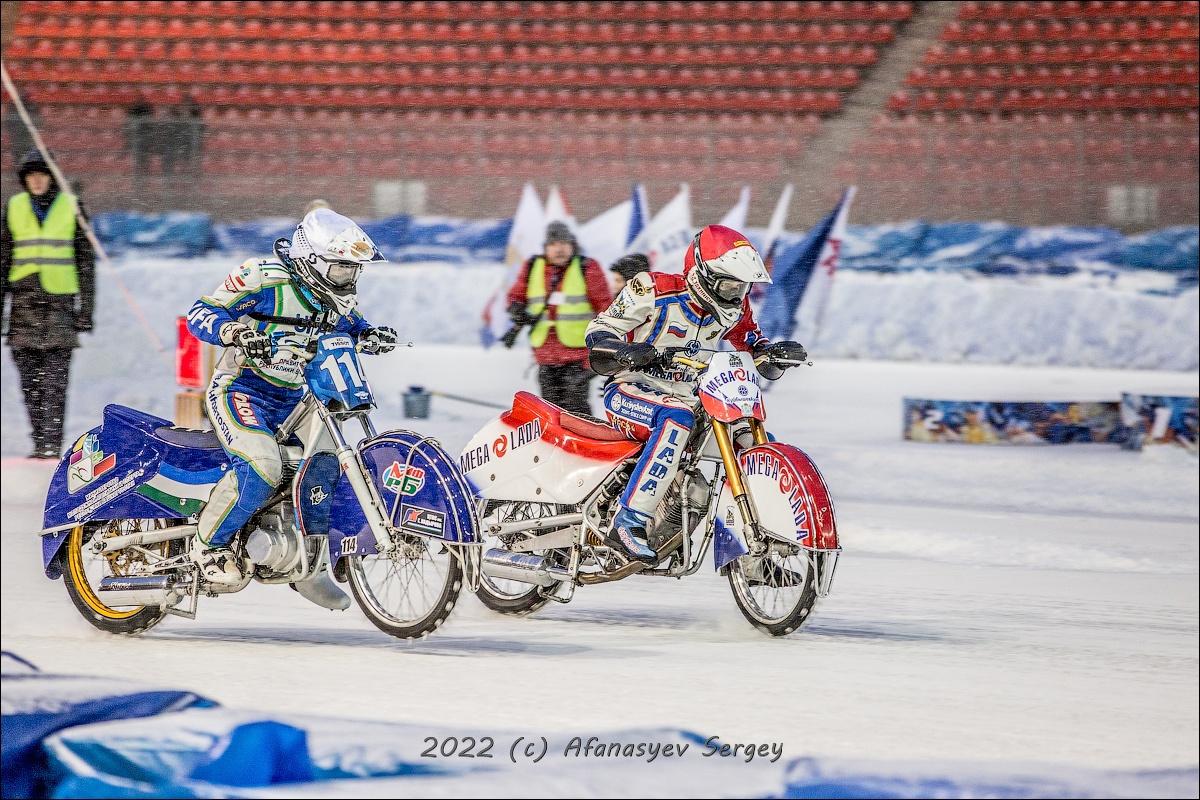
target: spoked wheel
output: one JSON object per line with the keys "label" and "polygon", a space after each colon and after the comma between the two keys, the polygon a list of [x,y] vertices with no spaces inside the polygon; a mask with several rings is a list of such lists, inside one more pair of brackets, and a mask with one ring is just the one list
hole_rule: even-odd
{"label": "spoked wheel", "polygon": [[179,541],[171,541],[97,554],[91,549],[91,543],[96,539],[167,527],[171,521],[163,519],[105,521],[96,525],[78,526],[72,529],[60,552],[64,582],[70,598],[83,617],[94,626],[108,633],[129,635],[141,633],[159,623],[168,612],[157,606],[126,606],[110,607],[100,600],[97,594],[101,580],[108,577],[144,574],[147,566],[183,551]]}
{"label": "spoked wheel", "polygon": [[745,555],[729,563],[728,579],[737,605],[749,622],[757,628],[773,636],[782,636],[790,634],[806,621],[817,599],[815,572],[812,561],[804,550],[780,542],[771,542],[764,556],[756,557]]}
{"label": "spoked wheel", "polygon": [[347,558],[347,573],[351,589],[357,603],[369,620],[382,631],[398,638],[407,639],[421,638],[431,633],[446,620],[457,602],[462,586],[462,567],[457,557],[442,543],[416,536],[406,536],[390,555],[377,554]]}
{"label": "spoked wheel", "polygon": [[[486,576],[481,570],[479,585],[476,595],[485,606],[499,613],[519,616],[533,613],[550,602],[550,596],[560,584],[544,587],[524,582]],[[557,504],[489,501],[481,516],[481,527],[484,537],[484,543],[480,553],[485,553],[492,548],[506,549],[506,543],[493,534],[486,533],[490,524],[538,518],[564,513]],[[546,557],[555,551],[535,551],[533,555]]]}

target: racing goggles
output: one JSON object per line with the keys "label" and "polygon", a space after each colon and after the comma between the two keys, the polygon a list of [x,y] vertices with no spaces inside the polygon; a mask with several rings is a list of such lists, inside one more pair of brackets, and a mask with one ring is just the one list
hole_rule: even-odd
{"label": "racing goggles", "polygon": [[719,300],[728,303],[740,303],[750,292],[751,284],[725,275],[714,275],[706,263],[700,267],[700,275],[708,287]]}
{"label": "racing goggles", "polygon": [[363,266],[355,262],[335,261],[329,261],[326,272],[326,280],[332,285],[339,288],[349,287],[354,285]]}

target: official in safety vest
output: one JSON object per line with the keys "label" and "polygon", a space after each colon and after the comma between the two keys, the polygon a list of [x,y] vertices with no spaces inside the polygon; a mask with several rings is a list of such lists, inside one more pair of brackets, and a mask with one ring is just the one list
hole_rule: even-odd
{"label": "official in safety vest", "polygon": [[78,333],[92,331],[95,289],[93,249],[76,220],[77,198],[59,187],[42,155],[35,149],[24,157],[17,175],[24,191],[13,196],[4,208],[0,234],[0,272],[3,276],[3,330],[19,373],[33,438],[32,458],[58,459],[61,453],[69,370],[73,349],[78,346]]}
{"label": "official in safety vest", "polygon": [[581,255],[575,237],[564,222],[552,222],[547,227],[544,252],[528,260],[507,296],[509,316],[516,326],[530,325],[529,336],[538,370],[538,376],[542,397],[573,414],[591,415],[588,396],[590,380],[596,375],[589,368],[585,334],[587,326],[599,311],[607,308],[612,301],[612,294],[601,266],[594,260]]}

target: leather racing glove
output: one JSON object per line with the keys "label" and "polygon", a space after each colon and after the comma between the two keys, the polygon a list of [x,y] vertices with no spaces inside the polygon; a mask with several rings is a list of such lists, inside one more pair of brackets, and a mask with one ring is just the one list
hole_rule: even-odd
{"label": "leather racing glove", "polygon": [[653,365],[658,359],[659,353],[653,345],[645,342],[626,342],[614,336],[609,336],[596,341],[589,349],[589,360],[593,369],[600,374],[613,375],[625,369],[637,370]]}
{"label": "leather racing glove", "polygon": [[807,351],[800,343],[792,341],[783,341],[754,348],[759,373],[767,380],[777,380],[787,368],[796,365],[792,363],[776,363],[781,361],[786,362],[802,362],[807,360]]}
{"label": "leather racing glove", "polygon": [[269,361],[274,349],[271,339],[267,334],[240,323],[232,322],[222,326],[219,333],[219,339],[223,345],[238,348],[247,358],[260,361]]}
{"label": "leather racing glove", "polygon": [[369,354],[382,354],[394,350],[398,341],[398,333],[391,327],[382,326],[369,328],[359,337],[359,348],[361,352]]}

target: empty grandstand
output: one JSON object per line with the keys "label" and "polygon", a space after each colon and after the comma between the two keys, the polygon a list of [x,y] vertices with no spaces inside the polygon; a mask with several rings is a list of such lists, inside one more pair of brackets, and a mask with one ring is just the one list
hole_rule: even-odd
{"label": "empty grandstand", "polygon": [[[764,214],[784,182],[798,186],[793,225],[809,224],[848,181],[861,185],[856,220],[999,218],[1026,224],[1103,223],[1134,229],[1197,221],[1197,2],[485,2],[6,2],[4,62],[23,97],[37,109],[47,139],[69,172],[85,183],[92,208],[203,209],[223,218],[297,213],[306,197],[323,196],[354,215],[417,211],[465,216],[506,216],[525,181],[558,182],[583,218],[627,196],[630,181],[643,180],[656,204],[689,181],[698,217],[723,211],[741,185],[752,185]],[[10,174],[18,131],[6,102],[4,168]]]}

